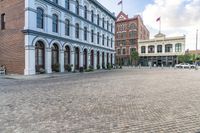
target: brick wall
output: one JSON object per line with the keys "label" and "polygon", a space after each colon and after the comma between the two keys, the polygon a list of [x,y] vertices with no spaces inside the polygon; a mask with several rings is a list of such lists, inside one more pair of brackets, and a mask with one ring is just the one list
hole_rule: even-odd
{"label": "brick wall", "polygon": [[24,0],[0,0],[0,14],[5,13],[5,30],[1,30],[0,28],[0,65],[5,64],[7,69],[8,74],[9,73],[12,73],[23,74],[25,65],[25,59],[24,40],[24,36],[22,32],[20,31],[23,29],[24,25]]}

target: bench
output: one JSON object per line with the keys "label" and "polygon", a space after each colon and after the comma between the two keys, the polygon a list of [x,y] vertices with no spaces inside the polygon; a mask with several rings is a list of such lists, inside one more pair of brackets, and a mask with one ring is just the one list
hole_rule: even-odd
{"label": "bench", "polygon": [[5,66],[1,66],[0,69],[0,75],[5,75],[6,73],[6,71]]}

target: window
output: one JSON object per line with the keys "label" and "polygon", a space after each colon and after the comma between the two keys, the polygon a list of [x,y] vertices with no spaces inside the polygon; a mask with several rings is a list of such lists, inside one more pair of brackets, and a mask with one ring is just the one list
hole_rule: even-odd
{"label": "window", "polygon": [[172,45],[173,44],[169,44],[165,45],[165,51],[166,53],[171,52],[173,52]]}
{"label": "window", "polygon": [[94,22],[94,11],[92,9],[91,14],[91,22]]}
{"label": "window", "polygon": [[111,32],[113,32],[113,24],[111,22]]}
{"label": "window", "polygon": [[84,18],[87,19],[87,8],[88,7],[84,6]]}
{"label": "window", "polygon": [[109,30],[109,21],[107,21],[107,30]]}
{"label": "window", "polygon": [[43,29],[44,28],[43,23],[44,25],[44,13],[43,9],[39,8],[37,8],[37,28],[39,28]]}
{"label": "window", "polygon": [[102,20],[102,26],[104,29],[105,24],[104,26],[104,17]]}
{"label": "window", "polygon": [[109,37],[107,35],[107,46],[109,46]]}
{"label": "window", "polygon": [[87,41],[87,27],[84,27],[84,40]]}
{"label": "window", "polygon": [[91,30],[91,42],[94,42],[94,30]]}
{"label": "window", "polygon": [[126,53],[126,49],[123,49],[123,55],[127,54]]}
{"label": "window", "polygon": [[70,22],[67,18],[65,21],[65,35],[69,36],[70,32]]}
{"label": "window", "polygon": [[155,47],[153,45],[149,45],[151,46],[148,46],[148,53],[154,53],[155,51]]}
{"label": "window", "polygon": [[141,48],[141,53],[146,53],[146,48],[147,47],[143,46]]}
{"label": "window", "polygon": [[162,53],[162,45],[158,45],[157,48],[157,53]]}
{"label": "window", "polygon": [[58,0],[53,0],[54,3],[58,4]]}
{"label": "window", "polygon": [[117,52],[119,56],[121,53],[121,49],[118,49]]}
{"label": "window", "polygon": [[130,31],[129,33],[129,37],[132,38],[134,38],[134,31]]}
{"label": "window", "polygon": [[98,31],[97,33],[97,44],[99,44],[100,40],[100,35]]}
{"label": "window", "polygon": [[70,10],[70,2],[69,1],[71,0],[65,0],[65,8],[68,10]]}
{"label": "window", "polygon": [[181,43],[177,43],[176,45],[175,43],[175,52],[182,52],[182,44]]}
{"label": "window", "polygon": [[104,42],[105,36],[103,33],[102,38],[102,43],[104,46]]}
{"label": "window", "polygon": [[53,27],[53,32],[56,32],[57,34],[58,30],[58,16],[55,14],[53,14],[53,22],[52,27],[53,25],[52,29]]}
{"label": "window", "polygon": [[113,46],[113,38],[111,38],[111,49]]}
{"label": "window", "polygon": [[79,24],[77,22],[75,25],[75,37],[78,38],[79,38]]}
{"label": "window", "polygon": [[5,13],[1,14],[1,30],[4,30],[5,28]]}
{"label": "window", "polygon": [[79,15],[79,2],[76,0],[76,14]]}
{"label": "window", "polygon": [[136,40],[132,39],[129,41],[131,43],[129,44],[133,46],[135,43],[135,41]]}
{"label": "window", "polygon": [[99,18],[100,20],[99,14],[97,14],[97,24],[99,27]]}

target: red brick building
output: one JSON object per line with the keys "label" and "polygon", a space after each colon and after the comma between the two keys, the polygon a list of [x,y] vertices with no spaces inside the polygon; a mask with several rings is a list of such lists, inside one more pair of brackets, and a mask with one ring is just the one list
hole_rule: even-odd
{"label": "red brick building", "polygon": [[132,18],[128,18],[128,17],[129,16],[122,12],[120,12],[115,23],[115,41],[116,59],[116,63],[119,63],[121,59],[121,61],[123,65],[129,65],[130,63],[130,55],[132,50],[134,50],[138,51],[138,40],[144,40],[149,39],[149,32],[145,25],[144,26],[143,21],[140,15],[137,15]]}
{"label": "red brick building", "polygon": [[9,73],[18,73],[23,74],[24,70],[25,60],[24,35],[22,31],[24,27],[24,13],[25,1],[23,0],[0,0],[0,18],[1,22],[0,27],[0,65],[6,65],[7,71]]}

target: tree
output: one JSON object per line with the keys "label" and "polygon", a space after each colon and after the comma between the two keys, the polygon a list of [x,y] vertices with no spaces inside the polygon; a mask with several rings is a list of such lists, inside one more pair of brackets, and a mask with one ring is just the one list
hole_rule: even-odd
{"label": "tree", "polygon": [[134,49],[131,53],[131,62],[133,66],[133,62],[134,60],[134,64],[135,66],[138,60],[139,60],[139,56],[138,52]]}
{"label": "tree", "polygon": [[192,60],[193,62],[193,56],[190,54],[187,54],[183,55],[179,55],[178,58],[179,62],[182,63],[188,63]]}

